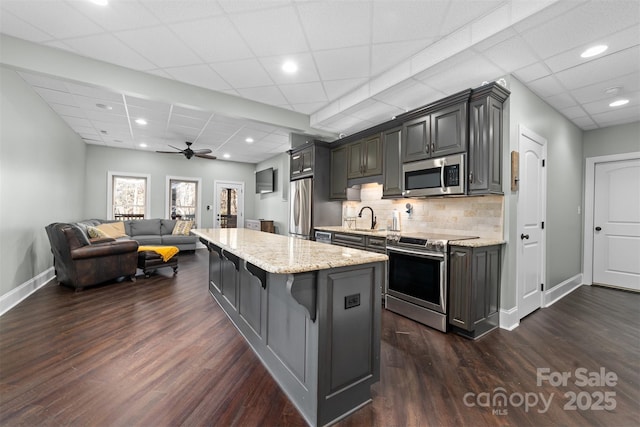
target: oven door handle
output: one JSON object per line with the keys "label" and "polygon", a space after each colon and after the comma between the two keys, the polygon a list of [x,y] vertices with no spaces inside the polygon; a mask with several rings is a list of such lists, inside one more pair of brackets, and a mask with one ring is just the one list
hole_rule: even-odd
{"label": "oven door handle", "polygon": [[430,252],[428,253],[424,253],[418,252],[414,250],[409,250],[401,248],[396,247],[390,248],[392,247],[387,246],[387,252],[395,252],[400,253],[426,258],[436,258],[439,260],[443,260],[446,255],[439,253],[434,253]]}

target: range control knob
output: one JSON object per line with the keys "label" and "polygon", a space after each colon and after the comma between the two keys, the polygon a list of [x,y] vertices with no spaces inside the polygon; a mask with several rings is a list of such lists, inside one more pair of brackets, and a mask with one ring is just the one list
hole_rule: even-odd
{"label": "range control knob", "polygon": [[437,241],[435,245],[436,245],[436,248],[440,249],[438,250],[443,250],[444,248],[444,243],[441,241]]}

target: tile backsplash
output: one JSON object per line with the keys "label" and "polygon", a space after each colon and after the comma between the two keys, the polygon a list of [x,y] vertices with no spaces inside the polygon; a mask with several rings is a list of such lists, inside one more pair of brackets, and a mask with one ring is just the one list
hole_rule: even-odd
{"label": "tile backsplash", "polygon": [[[394,209],[400,212],[400,229],[404,232],[424,232],[443,233],[457,235],[472,235],[484,238],[503,239],[503,215],[504,197],[500,195],[403,199],[382,199],[382,185],[376,184],[364,184],[361,190],[361,202],[349,201],[343,203],[343,224],[346,228],[350,223],[353,228],[368,228],[371,222],[371,214],[368,209],[363,212],[362,218],[358,218],[357,214],[363,206],[368,206],[372,208],[377,219],[377,229],[391,229]],[[345,218],[355,216],[355,227],[353,223]],[[411,214],[407,213],[407,204],[411,204],[412,210]]]}

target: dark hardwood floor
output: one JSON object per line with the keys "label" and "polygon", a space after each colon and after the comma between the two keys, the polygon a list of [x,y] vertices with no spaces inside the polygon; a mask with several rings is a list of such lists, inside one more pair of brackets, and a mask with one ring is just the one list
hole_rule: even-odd
{"label": "dark hardwood floor", "polygon": [[[162,269],[150,277],[92,288],[79,292],[50,283],[0,318],[0,425],[5,426],[301,426],[306,424],[207,291],[207,251],[181,255],[179,274],[173,278],[171,269]],[[562,300],[525,318],[514,331],[497,330],[475,342],[450,334],[444,334],[383,310],[380,382],[373,387],[374,401],[336,425],[344,426],[633,426],[640,420],[640,295],[617,290],[583,286]],[[581,369],[593,376],[602,369],[617,376],[616,384],[580,386]],[[565,384],[537,383],[537,370],[547,368],[554,380],[559,372],[571,373]],[[564,407],[571,404],[571,393],[576,395],[575,410]],[[507,398],[507,404],[500,407],[500,395]],[[608,411],[595,409],[616,406]]]}

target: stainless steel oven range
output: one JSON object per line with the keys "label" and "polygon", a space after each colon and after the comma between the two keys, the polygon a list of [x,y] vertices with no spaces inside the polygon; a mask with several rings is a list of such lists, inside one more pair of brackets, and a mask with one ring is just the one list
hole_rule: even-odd
{"label": "stainless steel oven range", "polygon": [[387,235],[388,274],[388,284],[386,302],[387,309],[444,332],[447,332],[448,261],[448,241],[453,240],[463,240],[477,238],[472,236],[459,236],[423,233],[412,233],[410,234],[391,234]]}

